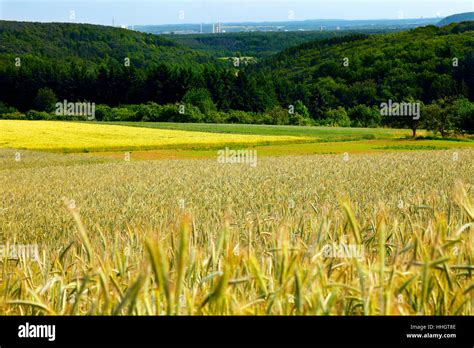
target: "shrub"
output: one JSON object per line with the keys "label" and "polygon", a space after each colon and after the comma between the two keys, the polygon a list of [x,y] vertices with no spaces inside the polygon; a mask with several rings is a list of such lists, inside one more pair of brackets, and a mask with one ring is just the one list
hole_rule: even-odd
{"label": "shrub", "polygon": [[194,123],[199,123],[204,122],[205,116],[201,112],[198,107],[192,105],[168,104],[161,107],[159,120],[163,122],[171,122]]}
{"label": "shrub", "polygon": [[17,112],[8,113],[0,114],[0,119],[17,120],[25,120],[26,118],[25,114],[21,113],[17,111]]}
{"label": "shrub", "polygon": [[289,114],[289,123],[290,125],[303,126],[307,126],[314,125],[314,121],[312,119],[303,117],[300,113]]}
{"label": "shrub", "polygon": [[137,120],[145,122],[156,122],[163,121],[162,116],[162,107],[159,105],[155,103],[151,102],[144,105],[142,104],[135,107],[136,116]]}
{"label": "shrub", "polygon": [[16,108],[7,106],[6,104],[0,101],[0,115],[7,114],[13,114],[18,112],[18,110]]}
{"label": "shrub", "polygon": [[277,106],[270,110],[268,113],[271,119],[271,124],[276,125],[288,125],[289,123],[289,114],[288,110],[283,108],[279,106]]}
{"label": "shrub", "polygon": [[51,119],[51,115],[49,113],[42,111],[31,110],[27,112],[25,116],[27,120],[47,120]]}
{"label": "shrub", "polygon": [[381,123],[381,115],[379,107],[371,107],[364,105],[358,105],[353,108],[349,109],[348,115],[351,121],[351,125],[355,127],[378,127]]}
{"label": "shrub", "polygon": [[124,121],[130,121],[128,122],[136,121],[140,121],[142,118],[137,116],[138,112],[137,109],[141,105],[131,105],[112,108],[106,105],[96,105],[95,116],[96,120],[101,121],[117,122]]}
{"label": "shrub", "polygon": [[324,119],[324,124],[329,126],[338,127],[350,127],[351,125],[351,120],[348,115],[346,111],[343,107],[339,107],[336,109],[330,109],[328,110],[326,119]]}
{"label": "shrub", "polygon": [[230,110],[225,113],[224,122],[229,123],[255,124],[272,124],[272,118],[268,114],[262,113],[254,113],[237,110]]}
{"label": "shrub", "polygon": [[97,105],[96,108],[95,112],[95,116],[96,120],[101,121],[110,121],[112,117],[112,114],[111,109],[109,106],[105,105]]}
{"label": "shrub", "polygon": [[120,107],[116,108],[112,108],[112,114],[113,120],[111,121],[136,121],[136,116],[135,112],[128,108],[124,107]]}
{"label": "shrub", "polygon": [[198,107],[201,113],[207,115],[212,112],[217,110],[215,105],[212,99],[211,95],[207,89],[201,88],[199,89],[192,89],[185,94],[182,100],[184,104],[192,105]]}
{"label": "shrub", "polygon": [[227,123],[228,115],[228,114],[224,112],[214,111],[206,115],[206,118],[204,122],[209,123]]}
{"label": "shrub", "polygon": [[295,104],[295,112],[303,117],[303,119],[310,119],[311,117],[310,113],[308,109],[303,103],[302,101],[298,100]]}

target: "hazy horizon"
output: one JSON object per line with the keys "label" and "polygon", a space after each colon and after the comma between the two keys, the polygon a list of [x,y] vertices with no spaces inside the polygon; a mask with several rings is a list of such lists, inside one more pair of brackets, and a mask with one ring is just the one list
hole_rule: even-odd
{"label": "hazy horizon", "polygon": [[189,0],[142,0],[138,1],[118,0],[0,0],[0,19],[7,20],[45,22],[71,22],[110,25],[149,25],[188,24],[220,22],[257,22],[298,21],[320,19],[360,20],[377,19],[408,19],[444,17],[457,13],[473,11],[474,3],[470,0],[387,0],[383,2],[375,0],[293,0]]}

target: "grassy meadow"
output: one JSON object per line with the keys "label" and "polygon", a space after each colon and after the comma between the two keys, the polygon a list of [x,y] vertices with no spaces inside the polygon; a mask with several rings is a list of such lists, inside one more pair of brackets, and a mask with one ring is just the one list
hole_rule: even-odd
{"label": "grassy meadow", "polygon": [[[195,123],[152,122],[107,122],[107,124],[133,127],[192,131],[197,132],[205,132],[231,134],[268,135],[277,136],[291,136],[312,138],[320,142],[339,141],[365,140],[376,139],[396,139],[405,137],[411,135],[411,131],[406,129],[374,128],[356,128],[334,127],[293,126],[280,126],[264,125],[242,124],[217,124]],[[426,135],[426,131],[421,131],[420,135]]]}
{"label": "grassy meadow", "polygon": [[[315,128],[291,133],[291,127],[265,127],[263,133],[241,134],[243,130],[217,133],[204,130],[210,125],[186,125],[187,130],[70,123],[20,121],[21,128],[0,121],[0,129],[16,129],[0,135],[0,237],[3,245],[39,245],[39,260],[33,260],[6,255],[0,262],[0,313],[11,315],[473,315],[474,150],[471,141],[407,140],[395,130],[373,130],[371,139],[317,140],[328,130]],[[250,146],[259,152],[258,166],[218,163],[216,151],[208,148],[212,146]],[[370,134],[370,130],[347,130],[346,134]],[[122,150],[134,151],[129,162],[124,160]],[[97,153],[83,153],[84,148]]]}

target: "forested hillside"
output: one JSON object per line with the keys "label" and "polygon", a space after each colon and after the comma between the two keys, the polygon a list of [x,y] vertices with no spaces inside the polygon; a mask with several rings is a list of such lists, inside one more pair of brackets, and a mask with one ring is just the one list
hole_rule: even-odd
{"label": "forested hillside", "polygon": [[328,110],[340,107],[348,109],[361,105],[376,106],[387,100],[417,100],[427,104],[443,98],[453,98],[461,96],[474,100],[474,21],[440,28],[435,26],[419,28],[406,32],[381,35],[359,35],[312,42],[288,49],[257,66],[251,68],[261,71],[266,71],[277,77],[276,86],[279,101],[284,105],[294,100],[302,100],[309,108],[312,116],[316,118],[325,118]]}
{"label": "forested hillside", "polygon": [[[474,21],[442,27],[428,26],[405,32],[373,35],[357,34],[313,41],[287,49],[257,64],[232,66],[160,37],[118,29],[87,25],[51,24],[0,22],[1,45],[0,50],[0,114],[8,113],[13,118],[17,108],[22,113],[32,110],[51,111],[51,104],[57,100],[88,101],[103,105],[101,120],[150,120],[188,122],[216,122],[294,124],[321,124],[345,126],[371,126],[390,125],[414,127],[408,118],[382,118],[380,111],[380,104],[388,101],[424,103],[426,115],[440,117],[425,127],[452,128],[470,130],[474,129]],[[178,105],[189,105],[185,115],[178,113]],[[129,55],[131,59],[129,67],[121,60]],[[143,109],[136,105],[154,103],[152,107]],[[255,46],[264,36],[255,34]],[[116,111],[107,107],[119,107]]]}
{"label": "forested hillside", "polygon": [[189,49],[165,38],[150,34],[146,34],[118,28],[85,24],[61,23],[39,23],[4,21],[0,21],[0,59],[4,64],[13,57],[24,56],[38,60],[45,60],[59,62],[85,62],[98,64],[102,63],[111,64],[116,63],[122,65],[126,57],[130,58],[135,67],[144,67],[163,62],[174,62],[183,64],[206,60],[205,55]]}
{"label": "forested hillside", "polygon": [[473,21],[474,19],[474,12],[469,12],[465,13],[462,13],[449,16],[445,18],[438,23],[439,26],[443,26],[448,25],[454,23],[459,23],[465,21]]}
{"label": "forested hillside", "polygon": [[[248,32],[217,34],[206,34],[166,35],[165,37],[171,41],[174,41],[183,45],[212,55],[215,57],[223,57],[234,56],[237,54],[259,58],[267,58],[287,48],[308,42],[353,34],[355,32],[350,30],[338,31],[335,30],[331,31],[304,31],[282,32]],[[381,29],[379,30],[362,30],[367,33],[381,33],[385,31]]]}

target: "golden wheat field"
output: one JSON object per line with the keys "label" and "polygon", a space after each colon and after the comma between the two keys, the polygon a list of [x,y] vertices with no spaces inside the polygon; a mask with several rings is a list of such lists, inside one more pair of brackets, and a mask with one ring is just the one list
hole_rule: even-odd
{"label": "golden wheat field", "polygon": [[474,149],[457,151],[437,151],[351,155],[346,161],[339,155],[261,158],[256,168],[243,164],[220,164],[215,160],[114,161],[103,159],[92,160],[75,155],[59,155],[28,152],[21,166],[12,165],[14,150],[0,150],[0,230],[3,244],[39,245],[39,260],[7,256],[0,264],[0,312],[9,315],[372,315],[473,315]]}

